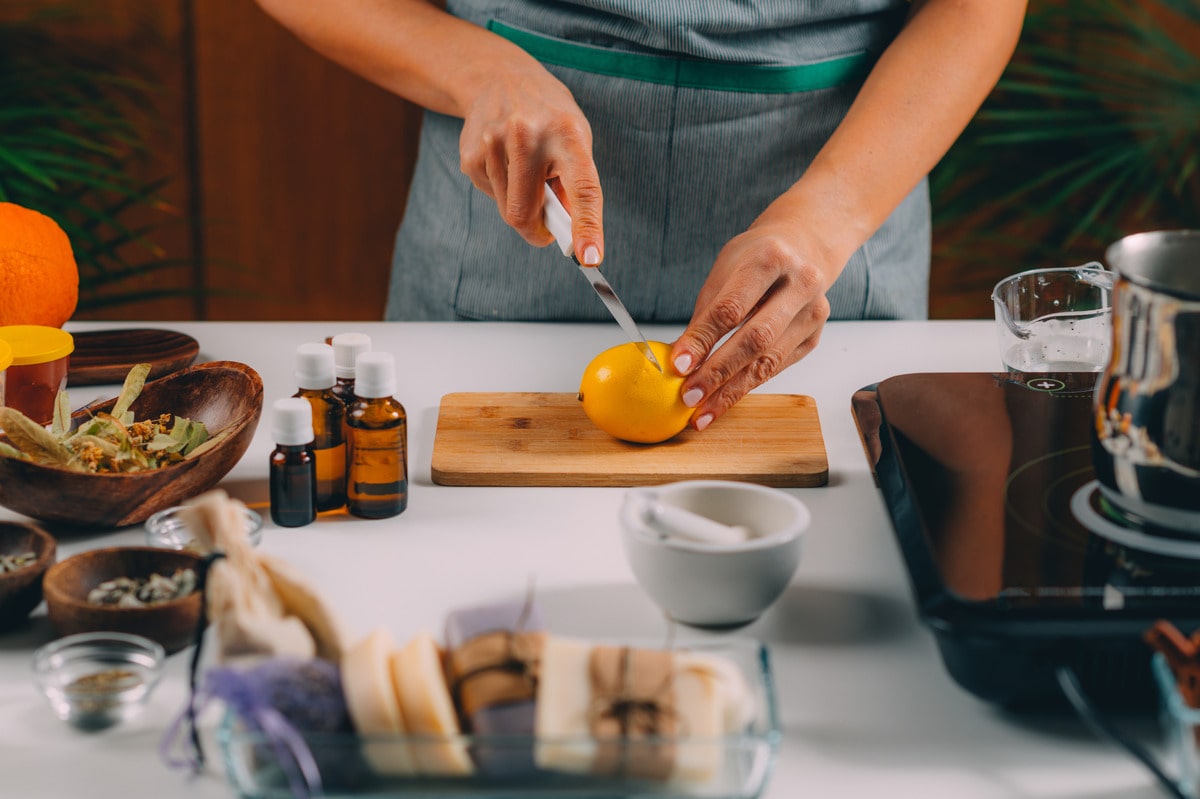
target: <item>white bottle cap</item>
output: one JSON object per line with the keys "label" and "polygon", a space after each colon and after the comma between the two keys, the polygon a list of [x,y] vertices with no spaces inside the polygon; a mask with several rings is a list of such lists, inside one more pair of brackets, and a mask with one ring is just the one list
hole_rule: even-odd
{"label": "white bottle cap", "polygon": [[346,379],[356,379],[356,362],[358,355],[371,350],[372,344],[369,336],[362,333],[342,333],[335,335],[332,339],[332,345],[334,350],[335,368],[336,377]]}
{"label": "white bottle cap", "polygon": [[359,355],[356,362],[357,375],[354,389],[356,396],[363,398],[371,398],[390,397],[394,395],[396,388],[395,365],[394,357],[389,352],[371,351]]}
{"label": "white bottle cap", "polygon": [[320,390],[330,388],[335,384],[334,351],[332,346],[319,342],[308,342],[297,347],[295,379],[298,388],[305,390]]}
{"label": "white bottle cap", "polygon": [[272,439],[277,445],[292,446],[309,444],[314,441],[312,408],[307,399],[290,397],[274,401],[270,427]]}

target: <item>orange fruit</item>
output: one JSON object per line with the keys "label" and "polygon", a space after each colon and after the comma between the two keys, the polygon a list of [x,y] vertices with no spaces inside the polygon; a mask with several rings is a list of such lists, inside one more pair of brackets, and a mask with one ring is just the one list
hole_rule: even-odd
{"label": "orange fruit", "polygon": [[606,350],[595,357],[584,370],[578,395],[585,413],[598,428],[619,439],[640,443],[658,443],[673,437],[685,428],[694,410],[684,405],[680,396],[683,379],[669,368],[670,345],[653,340],[648,344],[665,371],[661,374],[631,341]]}
{"label": "orange fruit", "polygon": [[0,325],[39,325],[61,327],[74,313],[78,300],[79,277],[77,264],[67,235],[54,220],[37,211],[12,203],[0,202]]}

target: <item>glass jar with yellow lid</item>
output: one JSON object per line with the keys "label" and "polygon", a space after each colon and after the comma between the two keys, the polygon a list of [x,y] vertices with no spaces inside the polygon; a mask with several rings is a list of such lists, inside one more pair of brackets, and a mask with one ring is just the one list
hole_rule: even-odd
{"label": "glass jar with yellow lid", "polygon": [[66,387],[69,358],[74,349],[74,340],[71,334],[58,328],[33,325],[0,326],[0,343],[7,344],[11,351],[12,360],[7,370],[5,404],[20,411],[33,420],[42,423],[49,423],[52,418],[55,399],[58,392]]}
{"label": "glass jar with yellow lid", "polygon": [[5,400],[6,372],[12,361],[12,354],[10,345],[6,341],[0,340],[0,406],[5,406]]}

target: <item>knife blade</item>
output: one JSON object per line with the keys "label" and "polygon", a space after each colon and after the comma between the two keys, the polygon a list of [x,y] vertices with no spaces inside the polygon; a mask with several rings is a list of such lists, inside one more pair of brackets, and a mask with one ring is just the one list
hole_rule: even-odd
{"label": "knife blade", "polygon": [[610,284],[597,267],[582,264],[575,255],[571,230],[571,218],[551,188],[547,183],[544,188],[544,220],[547,227],[554,236],[562,252],[576,264],[620,327],[648,360],[660,373],[664,371],[654,354],[646,339]]}

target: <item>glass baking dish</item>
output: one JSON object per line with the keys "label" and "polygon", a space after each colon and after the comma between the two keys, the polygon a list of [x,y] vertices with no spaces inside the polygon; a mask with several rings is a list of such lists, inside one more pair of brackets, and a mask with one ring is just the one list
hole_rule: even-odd
{"label": "glass baking dish", "polygon": [[1155,653],[1152,659],[1152,667],[1159,690],[1162,722],[1169,754],[1180,790],[1187,796],[1200,799],[1200,709],[1189,706],[1178,687],[1176,677],[1167,660],[1161,653]]}
{"label": "glass baking dish", "polygon": [[[646,738],[610,743],[619,749],[617,772],[606,775],[541,769],[534,764],[539,746],[585,753],[595,750],[597,739],[585,737],[574,739],[487,735],[429,736],[372,736],[308,734],[290,745],[281,745],[257,731],[246,730],[232,713],[227,713],[216,733],[228,781],[237,794],[248,799],[289,799],[297,795],[346,798],[418,796],[529,799],[603,797],[704,797],[708,799],[751,799],[761,794],[771,774],[781,734],[768,650],[757,641],[675,644],[676,648],[723,656],[740,668],[750,688],[754,704],[753,722],[741,733],[715,737]],[[449,745],[464,746],[477,767],[474,776],[384,776],[370,766],[390,747],[402,746],[419,754],[422,747],[443,747]],[[620,774],[620,764],[646,762],[643,758],[661,757],[668,750],[677,761],[706,764],[686,778],[653,779]]]}

